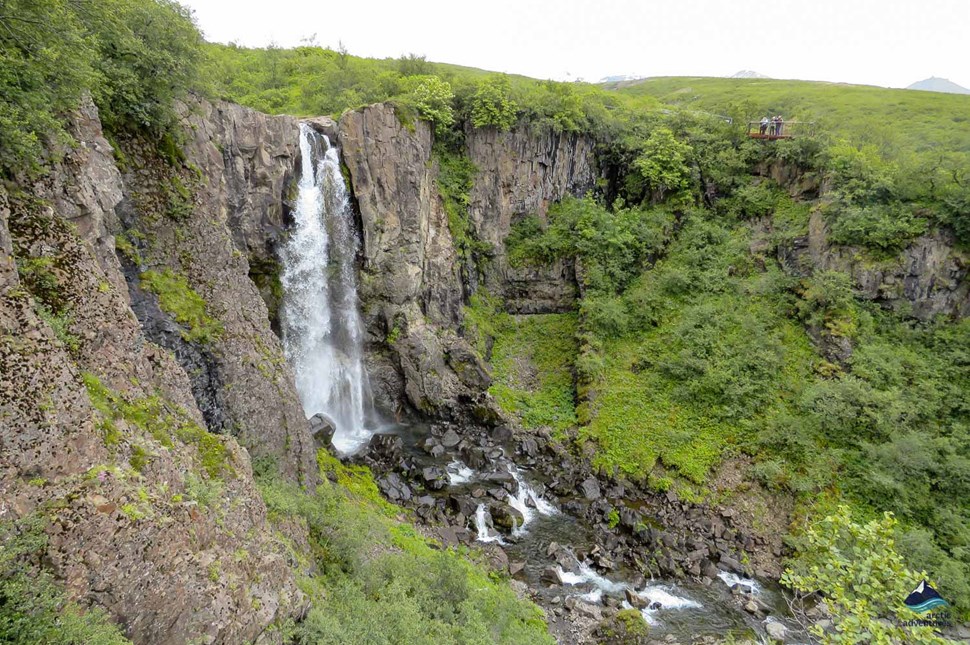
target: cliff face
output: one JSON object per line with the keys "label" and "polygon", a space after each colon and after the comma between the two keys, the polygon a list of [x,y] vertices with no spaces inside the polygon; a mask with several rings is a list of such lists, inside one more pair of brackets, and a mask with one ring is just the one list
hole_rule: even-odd
{"label": "cliff face", "polygon": [[791,246],[779,248],[779,259],[788,270],[797,275],[808,275],[816,271],[842,271],[852,276],[858,295],[897,308],[904,304],[918,319],[928,320],[940,314],[960,318],[970,315],[970,256],[957,249],[949,233],[938,231],[919,237],[894,257],[875,260],[859,248],[834,245],[828,241],[828,230],[822,213],[814,211],[809,222],[809,235],[795,240]]}
{"label": "cliff face", "polygon": [[500,132],[492,128],[469,131],[467,140],[468,154],[479,171],[469,199],[469,214],[477,238],[490,244],[495,252],[490,269],[484,276],[486,289],[504,299],[512,313],[544,313],[570,310],[577,296],[575,270],[571,262],[558,261],[547,267],[511,267],[506,258],[504,241],[513,225],[527,215],[536,215],[544,222],[551,204],[570,194],[578,196],[593,188],[597,176],[593,139],[578,135],[533,132],[529,127],[521,126],[509,132]]}
{"label": "cliff face", "polygon": [[[290,126],[234,107],[198,106],[189,115],[182,172],[194,165],[201,172],[190,203],[177,227],[157,216],[142,190],[154,175],[153,162],[129,154],[120,173],[93,106],[87,103],[74,120],[78,143],[42,182],[0,197],[0,520],[11,521],[40,512],[49,519],[45,557],[72,597],[104,606],[136,642],[179,643],[202,637],[215,642],[273,642],[278,637],[266,627],[303,612],[305,603],[266,522],[266,510],[255,487],[248,455],[226,431],[231,429],[256,455],[275,456],[281,471],[289,477],[314,481],[312,444],[264,305],[249,278],[245,254],[236,250],[228,223],[232,212],[241,223],[261,210],[260,199],[282,182],[287,149],[272,150],[260,144],[239,156],[248,141],[272,140],[260,128],[282,132]],[[188,373],[185,355],[165,350],[165,337],[180,338],[185,330],[154,305],[156,320],[139,320],[134,309],[155,297],[137,288],[139,271],[163,266],[180,270],[207,302],[209,313],[224,330],[214,344],[195,350],[209,356],[212,374]],[[230,426],[207,427],[208,416],[198,406],[198,379],[221,384],[214,396]],[[116,235],[139,226],[140,266],[115,254]]]}
{"label": "cliff face", "polygon": [[[438,167],[432,152],[432,131],[425,122],[416,123],[412,130],[401,125],[391,105],[377,105],[344,115],[339,124],[338,136],[359,208],[363,237],[361,293],[372,348],[390,351],[371,351],[370,377],[386,401],[396,401],[403,390],[409,403],[418,409],[448,417],[470,408],[488,416],[491,405],[484,393],[490,381],[483,363],[460,334],[464,322],[462,308],[476,287],[463,281],[459,255],[448,225],[448,217],[436,185]],[[513,222],[529,213],[544,217],[549,204],[568,194],[580,194],[592,186],[595,175],[592,142],[584,137],[548,134],[535,136],[524,126],[507,133],[475,129],[467,134],[467,154],[478,169],[468,200],[468,216],[474,238],[491,246],[494,253],[471,282],[507,299],[512,310],[527,313],[568,308],[575,298],[575,281],[571,266],[561,263],[547,269],[513,270],[505,260],[504,241]]]}

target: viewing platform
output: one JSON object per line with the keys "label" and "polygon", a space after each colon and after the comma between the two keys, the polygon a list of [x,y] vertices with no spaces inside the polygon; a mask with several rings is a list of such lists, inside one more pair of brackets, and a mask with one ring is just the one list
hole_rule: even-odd
{"label": "viewing platform", "polygon": [[747,135],[754,139],[769,140],[792,139],[801,136],[810,136],[814,134],[815,122],[786,121],[781,124],[780,132],[776,131],[777,124],[769,123],[764,133],[761,132],[761,125],[760,121],[748,122],[748,128]]}

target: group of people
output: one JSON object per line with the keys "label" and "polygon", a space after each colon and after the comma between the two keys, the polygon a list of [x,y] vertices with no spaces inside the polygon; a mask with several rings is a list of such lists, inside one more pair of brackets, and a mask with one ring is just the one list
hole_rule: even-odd
{"label": "group of people", "polygon": [[769,119],[768,115],[763,117],[760,122],[760,134],[765,136],[766,132],[770,136],[781,136],[783,131],[784,121],[781,115],[775,115]]}

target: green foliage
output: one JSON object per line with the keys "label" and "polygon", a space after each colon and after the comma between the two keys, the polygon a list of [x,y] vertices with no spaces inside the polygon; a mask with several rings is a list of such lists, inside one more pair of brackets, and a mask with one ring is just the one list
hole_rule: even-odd
{"label": "green foliage", "polygon": [[438,165],[436,184],[447,214],[449,230],[455,247],[465,260],[473,260],[477,257],[490,251],[490,246],[476,239],[468,214],[468,208],[471,190],[478,170],[467,156],[451,152],[436,144],[433,151]]}
{"label": "green foliage", "polygon": [[311,597],[312,609],[298,629],[298,643],[366,643],[552,643],[537,607],[518,599],[512,590],[454,551],[434,548],[413,527],[393,519],[404,512],[382,500],[368,469],[345,470],[335,459],[321,452],[319,458],[324,473],[334,475],[338,483],[325,479],[312,496],[272,476],[264,476],[257,482],[273,521],[303,522],[310,536],[310,553],[296,553],[297,558],[311,558],[320,574],[302,579],[301,586]]}
{"label": "green foliage", "polygon": [[143,288],[156,294],[159,299],[159,306],[179,323],[188,328],[181,332],[185,341],[211,344],[220,338],[224,331],[222,324],[208,314],[206,302],[189,285],[185,278],[167,268],[160,272],[152,270],[141,273],[140,278]]}
{"label": "green foliage", "polygon": [[491,355],[493,342],[502,334],[508,331],[514,323],[513,319],[502,310],[503,303],[483,289],[479,289],[470,297],[469,302],[462,310],[464,325],[464,335],[472,344],[482,358],[488,359]]}
{"label": "green foliage", "polygon": [[690,146],[676,138],[671,130],[662,127],[653,131],[642,145],[640,155],[633,161],[633,166],[640,173],[649,190],[657,195],[658,200],[663,200],[667,194],[677,195],[689,188],[691,173],[686,161],[692,155]]}
{"label": "green foliage", "polygon": [[903,601],[914,587],[928,576],[907,569],[902,557],[896,552],[894,538],[896,521],[890,513],[864,524],[855,523],[848,506],[840,506],[837,511],[808,526],[798,537],[798,554],[782,577],[782,583],[800,594],[821,593],[821,601],[831,613],[834,631],[827,632],[816,626],[811,631],[825,643],[875,643],[887,645],[898,642],[943,643],[949,642],[935,635],[932,627],[900,626],[893,622],[894,616],[904,621],[914,619],[918,616],[904,606]]}
{"label": "green foliage", "polygon": [[175,125],[174,101],[194,85],[201,52],[201,37],[187,9],[170,0],[109,0],[98,2],[7,0],[0,9],[0,151],[0,169],[8,173],[15,171],[39,172],[46,142],[71,143],[63,115],[76,108],[85,92],[91,94],[100,109],[102,119],[110,128],[148,129],[159,133]]}
{"label": "green foliage", "polygon": [[455,121],[454,111],[452,105],[454,97],[450,84],[436,75],[422,77],[409,77],[404,84],[411,87],[401,101],[406,105],[414,108],[420,117],[432,122],[437,133],[441,134],[447,131]]}
{"label": "green foliage", "polygon": [[590,195],[582,199],[569,197],[550,208],[547,225],[543,226],[536,217],[525,218],[514,226],[505,244],[511,261],[515,266],[529,263],[544,264],[563,258],[580,258],[585,272],[583,279],[587,286],[596,292],[611,293],[624,289],[645,268],[652,256],[659,252],[669,237],[675,217],[667,210],[658,208],[627,208],[620,202],[615,204],[612,212],[602,207]]}
{"label": "green foliage", "polygon": [[511,97],[511,86],[506,76],[494,76],[482,82],[478,87],[472,100],[471,115],[471,122],[477,128],[494,127],[500,130],[508,130],[515,124],[517,116],[517,104]]}
{"label": "green foliage", "polygon": [[103,611],[94,607],[85,609],[69,599],[51,572],[43,565],[47,542],[43,521],[37,514],[15,521],[0,522],[0,642],[16,645],[33,645],[39,643],[54,645],[71,645],[77,643],[96,645],[118,645],[129,642]]}
{"label": "green foliage", "polygon": [[832,216],[831,237],[832,241],[840,244],[859,245],[887,252],[895,252],[905,247],[911,240],[927,231],[927,221],[916,216],[911,206],[898,203],[884,205],[854,206],[840,208]]}
{"label": "green foliage", "polygon": [[517,416],[525,428],[551,428],[558,437],[576,424],[575,397],[573,382],[573,362],[577,349],[576,345],[577,317],[571,314],[545,314],[507,318],[507,323],[495,328],[497,332],[492,353],[493,383],[489,390],[501,408]]}

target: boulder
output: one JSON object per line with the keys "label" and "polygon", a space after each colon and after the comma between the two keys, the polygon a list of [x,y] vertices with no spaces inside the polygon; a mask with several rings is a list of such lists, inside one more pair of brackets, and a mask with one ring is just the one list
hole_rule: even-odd
{"label": "boulder", "polygon": [[403,441],[400,436],[391,434],[376,434],[371,437],[368,445],[366,456],[379,463],[393,463],[399,461],[403,454]]}
{"label": "boulder", "polygon": [[520,512],[513,508],[504,504],[493,504],[490,509],[494,525],[499,528],[510,531],[516,526],[521,526],[524,520]]}
{"label": "boulder", "polygon": [[770,621],[765,626],[765,630],[770,638],[775,641],[784,641],[788,631],[784,624],[774,621]]}
{"label": "boulder", "polygon": [[649,603],[648,600],[636,594],[633,590],[628,588],[623,591],[627,602],[633,607],[637,609],[643,609],[647,607]]}
{"label": "boulder", "polygon": [[310,433],[313,438],[315,445],[319,448],[324,448],[330,450],[332,447],[332,439],[336,429],[335,423],[325,413],[317,413],[308,420]]}
{"label": "boulder", "polygon": [[457,433],[453,428],[449,428],[444,434],[441,439],[441,444],[446,448],[453,448],[458,445],[461,439]]}
{"label": "boulder", "polygon": [[580,487],[583,494],[588,500],[596,500],[601,497],[601,493],[599,483],[594,477],[590,477],[583,481]]}

